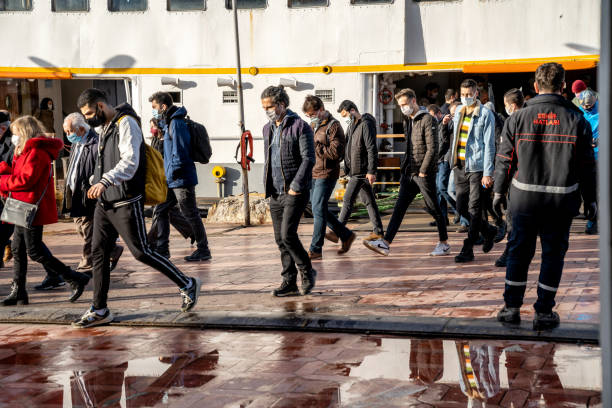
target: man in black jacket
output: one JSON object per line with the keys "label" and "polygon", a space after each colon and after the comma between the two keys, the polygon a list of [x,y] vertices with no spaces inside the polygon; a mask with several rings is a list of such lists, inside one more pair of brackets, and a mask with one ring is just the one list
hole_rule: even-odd
{"label": "man in black jacket", "polygon": [[390,244],[399,230],[405,214],[412,201],[419,192],[423,195],[427,211],[435,219],[439,235],[439,241],[434,250],[430,255],[434,256],[449,255],[451,246],[446,242],[448,238],[446,220],[442,215],[436,196],[436,181],[438,146],[437,120],[425,110],[421,110],[417,103],[416,93],[411,89],[407,88],[399,91],[395,97],[404,117],[404,131],[406,142],[406,150],[401,165],[400,192],[384,238],[364,241],[364,245],[371,250],[385,256],[389,254]]}
{"label": "man in black jacket", "polygon": [[[264,182],[266,197],[270,197],[270,209],[276,243],[281,253],[282,271],[282,284],[271,293],[278,297],[310,294],[314,286],[317,272],[312,267],[310,259],[299,238],[298,233],[299,222],[309,200],[312,181],[312,170],[315,163],[314,141],[312,128],[296,114],[288,109],[290,99],[282,86],[270,86],[261,93],[262,106],[269,120],[263,129],[265,159]],[[297,280],[298,271],[301,276],[302,285],[298,293]]]}
{"label": "man in black jacket", "polygon": [[[372,187],[376,179],[376,175],[378,159],[378,152],[376,144],[376,122],[374,117],[368,113],[360,114],[355,104],[349,100],[344,100],[339,106],[338,111],[347,123],[344,168],[345,175],[350,177],[344,195],[343,204],[339,218],[340,222],[345,225],[352,212],[357,195],[365,205],[371,222],[373,226],[373,231],[365,240],[373,240],[382,238],[383,228],[381,219]],[[333,231],[326,234],[326,238],[334,242],[338,242],[338,235]]]}
{"label": "man in black jacket", "polygon": [[201,283],[199,279],[187,277],[171,262],[151,249],[147,240],[143,213],[146,163],[144,138],[140,126],[140,119],[130,105],[123,104],[114,108],[109,105],[105,93],[97,89],[87,89],[78,97],[77,106],[92,128],[101,127],[96,167],[94,171],[93,182],[87,193],[88,199],[97,199],[94,214],[94,227],[92,243],[94,294],[93,306],[72,326],[83,328],[109,323],[113,320],[113,316],[107,306],[107,299],[110,282],[110,256],[118,235],[122,238],[135,258],[161,272],[174,282],[179,288],[183,299],[181,308],[184,312],[192,309],[197,302]]}
{"label": "man in black jacket", "polygon": [[525,107],[512,115],[507,121],[501,137],[501,144],[496,158],[494,192],[494,207],[499,214],[506,205],[506,193],[510,187],[510,208],[512,215],[512,231],[508,244],[508,255],[504,295],[505,305],[496,318],[501,322],[520,323],[520,312],[527,283],[529,265],[534,255],[538,235],[542,245],[542,257],[533,325],[534,330],[550,329],[558,326],[560,320],[558,314],[552,310],[555,305],[555,297],[561,278],[565,255],[569,245],[569,234],[573,217],[578,214],[582,196],[587,219],[593,219],[597,213],[595,164],[591,128],[577,107],[563,98],[561,92],[565,86],[565,73],[563,67],[556,63],[546,63],[537,68],[535,75],[535,85],[538,96],[529,100]]}

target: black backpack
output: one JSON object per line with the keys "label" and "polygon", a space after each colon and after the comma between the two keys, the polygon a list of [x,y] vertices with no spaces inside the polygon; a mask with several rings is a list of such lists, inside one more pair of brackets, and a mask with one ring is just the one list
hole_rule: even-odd
{"label": "black backpack", "polygon": [[209,163],[212,152],[210,141],[207,131],[204,125],[193,121],[187,116],[185,119],[191,138],[191,151],[190,155],[193,161],[205,164]]}
{"label": "black backpack", "polygon": [[[206,128],[202,124],[192,121],[187,115],[184,119],[189,131],[191,140],[190,143],[190,156],[193,161],[203,164],[208,164],[212,154],[212,150],[209,137]],[[171,133],[169,137],[172,137]],[[168,129],[170,125],[168,124]]]}

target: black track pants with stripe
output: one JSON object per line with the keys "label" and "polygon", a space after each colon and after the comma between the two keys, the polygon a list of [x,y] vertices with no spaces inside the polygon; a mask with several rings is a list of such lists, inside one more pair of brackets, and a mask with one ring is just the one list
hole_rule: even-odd
{"label": "black track pants with stripe", "polygon": [[99,204],[95,206],[92,245],[93,279],[94,289],[93,306],[97,309],[107,308],[107,300],[110,282],[110,254],[119,235],[137,260],[161,272],[174,282],[180,288],[187,286],[190,279],[185,275],[170,261],[152,250],[148,244],[143,211],[143,202],[141,200],[118,208],[110,209],[105,209]]}

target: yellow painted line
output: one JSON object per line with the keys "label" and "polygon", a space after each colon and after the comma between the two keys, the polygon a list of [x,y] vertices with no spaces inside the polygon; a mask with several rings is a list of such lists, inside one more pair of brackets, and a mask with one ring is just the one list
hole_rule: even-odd
{"label": "yellow painted line", "polygon": [[[471,73],[520,72],[531,72],[540,64],[553,61],[563,64],[566,69],[584,69],[596,67],[600,59],[600,55],[582,55],[575,56],[497,60],[437,62],[418,64],[365,65],[357,66],[331,66],[332,73],[364,73],[387,72],[434,71],[453,70]],[[63,73],[81,75],[154,75],[168,74],[181,75],[230,75],[236,72],[235,68],[94,68],[38,67],[0,67],[0,71],[5,75],[12,72],[19,73]],[[311,66],[307,67],[257,67],[258,74],[278,74],[323,73],[324,66]],[[248,76],[250,67],[245,67],[240,71]]]}

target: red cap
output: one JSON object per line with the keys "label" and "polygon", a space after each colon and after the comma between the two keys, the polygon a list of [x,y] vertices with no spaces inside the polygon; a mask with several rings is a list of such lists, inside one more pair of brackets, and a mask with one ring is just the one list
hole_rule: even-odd
{"label": "red cap", "polygon": [[572,87],[572,92],[575,94],[579,93],[587,89],[587,87],[583,80],[577,80],[573,82]]}

